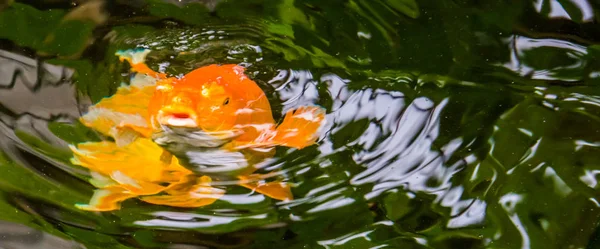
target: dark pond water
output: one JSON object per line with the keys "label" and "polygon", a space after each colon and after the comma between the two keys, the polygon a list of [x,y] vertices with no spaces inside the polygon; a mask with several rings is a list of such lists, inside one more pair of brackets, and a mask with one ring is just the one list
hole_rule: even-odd
{"label": "dark pond water", "polygon": [[[594,0],[524,0],[502,1],[451,0],[263,0],[229,0],[0,1],[0,221],[0,248],[532,248],[600,248],[600,5]],[[268,161],[268,168],[275,169],[293,185],[294,201],[277,201],[235,186],[226,186],[228,193],[212,205],[193,209],[173,208],[129,200],[116,212],[90,212],[77,209],[74,205],[88,202],[94,190],[87,170],[71,164],[68,145],[100,139],[77,121],[90,105],[114,93],[120,84],[129,81],[128,66],[114,55],[118,49],[149,48],[148,65],[171,75],[181,75],[201,66],[217,63],[240,63],[267,94],[277,121],[289,109],[306,105],[320,105],[327,109],[327,122],[316,145],[300,150],[278,148],[276,156]]]}

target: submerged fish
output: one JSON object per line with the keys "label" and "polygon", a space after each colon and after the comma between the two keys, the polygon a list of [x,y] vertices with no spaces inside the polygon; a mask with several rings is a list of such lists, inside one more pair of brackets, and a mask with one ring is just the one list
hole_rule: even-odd
{"label": "submerged fish", "polygon": [[98,188],[89,204],[78,206],[84,209],[102,211],[118,209],[123,200],[136,197],[145,202],[180,207],[198,207],[211,204],[224,194],[224,190],[210,186],[212,178],[226,172],[235,172],[234,177],[240,180],[239,185],[279,200],[293,199],[288,183],[280,182],[263,183],[261,175],[253,174],[256,169],[251,165],[262,159],[273,155],[273,146],[285,146],[300,149],[315,143],[318,136],[318,130],[325,118],[325,111],[318,106],[302,107],[288,111],[280,124],[275,124],[269,102],[261,88],[244,74],[244,68],[237,65],[212,65],[199,68],[180,78],[168,77],[164,74],[153,71],[143,62],[149,50],[127,50],[117,53],[120,59],[128,61],[136,75],[128,86],[121,86],[116,94],[97,103],[81,118],[83,124],[113,138],[115,142],[89,142],[70,147],[74,153],[73,163],[89,168],[92,173],[92,184]]}

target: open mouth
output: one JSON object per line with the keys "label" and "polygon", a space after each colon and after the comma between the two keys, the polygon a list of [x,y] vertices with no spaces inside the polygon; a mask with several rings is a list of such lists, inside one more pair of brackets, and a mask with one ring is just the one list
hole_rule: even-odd
{"label": "open mouth", "polygon": [[196,115],[191,113],[192,112],[185,111],[165,110],[161,110],[158,115],[157,119],[160,124],[175,127],[197,127]]}

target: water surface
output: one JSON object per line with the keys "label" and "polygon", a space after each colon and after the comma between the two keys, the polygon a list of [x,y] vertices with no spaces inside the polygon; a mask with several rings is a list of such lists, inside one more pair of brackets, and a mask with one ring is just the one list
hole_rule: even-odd
{"label": "water surface", "polygon": [[[351,1],[276,0],[254,1],[135,1],[18,1],[0,5],[0,215],[0,246],[8,248],[33,248],[34,243],[47,245],[39,248],[563,248],[600,248],[600,194],[599,190],[600,158],[600,47],[599,4],[588,0],[566,1],[549,0],[494,2],[443,0]],[[211,63],[233,63],[243,65],[268,96],[277,121],[289,109],[306,105],[320,105],[327,109],[327,122],[317,144],[302,150],[279,148],[275,157],[268,161],[265,171],[277,171],[293,184],[294,201],[280,202],[235,186],[227,186],[229,192],[213,205],[196,209],[178,209],[127,200],[119,212],[97,213],[79,210],[73,205],[88,202],[94,189],[87,181],[88,171],[71,164],[68,145],[102,138],[76,121],[90,105],[114,93],[119,84],[129,82],[128,66],[118,61],[115,51],[130,48],[150,48],[149,66],[174,76]],[[22,229],[9,232],[7,223]]]}

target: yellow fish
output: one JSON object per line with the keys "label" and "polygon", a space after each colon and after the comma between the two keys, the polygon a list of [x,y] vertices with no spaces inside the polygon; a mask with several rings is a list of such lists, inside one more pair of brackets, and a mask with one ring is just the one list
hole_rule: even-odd
{"label": "yellow fish", "polygon": [[[143,62],[149,50],[127,50],[116,54],[131,64],[131,71],[138,73],[130,85],[120,87],[115,95],[104,99],[92,106],[80,120],[87,126],[113,138],[115,142],[84,143],[71,147],[74,153],[73,163],[86,167],[92,172],[92,183],[99,188],[88,205],[79,205],[84,209],[102,211],[118,209],[121,201],[135,197],[149,203],[181,207],[198,207],[211,204],[226,192],[210,186],[211,178],[205,175],[201,177],[182,165],[178,159],[152,141],[153,134],[155,139],[169,129],[188,128],[204,131],[208,142],[222,141],[214,145],[221,151],[234,152],[257,153],[267,157],[272,155],[274,146],[285,146],[300,149],[315,143],[318,136],[318,130],[325,118],[325,111],[318,106],[302,107],[288,111],[279,126],[274,121],[269,102],[261,88],[244,74],[244,68],[237,65],[210,65],[196,69],[180,78],[168,77],[164,74],[153,71]],[[288,183],[280,182],[263,183],[261,175],[253,174],[254,168],[250,166],[235,176],[240,180],[239,185],[279,200],[293,199]]]}

